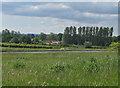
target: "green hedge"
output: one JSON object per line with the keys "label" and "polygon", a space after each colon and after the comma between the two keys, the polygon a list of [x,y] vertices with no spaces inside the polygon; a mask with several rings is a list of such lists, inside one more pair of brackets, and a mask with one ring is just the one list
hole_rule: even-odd
{"label": "green hedge", "polygon": [[93,49],[107,49],[107,47],[105,46],[92,46]]}
{"label": "green hedge", "polygon": [[29,44],[21,44],[9,43],[0,43],[0,46],[3,47],[8,47],[21,48],[45,48],[50,49],[55,48],[53,46],[41,45]]}

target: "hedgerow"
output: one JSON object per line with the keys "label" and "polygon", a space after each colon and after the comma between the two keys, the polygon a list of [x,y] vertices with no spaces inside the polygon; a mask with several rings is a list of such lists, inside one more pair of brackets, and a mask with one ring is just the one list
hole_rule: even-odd
{"label": "hedgerow", "polygon": [[21,44],[9,43],[0,43],[0,46],[3,47],[8,47],[21,48],[44,48],[51,49],[55,47],[52,46],[45,45],[41,45],[29,44]]}

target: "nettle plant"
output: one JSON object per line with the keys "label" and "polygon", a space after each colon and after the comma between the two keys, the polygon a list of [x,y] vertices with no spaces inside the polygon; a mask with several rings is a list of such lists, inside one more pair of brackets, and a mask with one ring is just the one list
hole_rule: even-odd
{"label": "nettle plant", "polygon": [[101,69],[98,68],[100,67],[98,61],[97,63],[97,59],[94,57],[92,57],[89,62],[87,67],[87,71],[90,72],[97,72]]}

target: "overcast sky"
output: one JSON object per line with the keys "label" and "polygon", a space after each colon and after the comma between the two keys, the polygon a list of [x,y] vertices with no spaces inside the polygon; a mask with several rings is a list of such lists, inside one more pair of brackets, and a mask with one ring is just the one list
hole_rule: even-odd
{"label": "overcast sky", "polygon": [[52,32],[55,33],[63,33],[65,28],[65,27],[70,26],[77,26],[75,27],[84,26],[97,26],[114,27],[114,35],[117,35],[118,33],[118,10],[118,3],[116,2],[55,2],[32,2],[3,2],[2,5],[2,25],[3,29],[7,28],[11,30],[19,31],[22,33],[37,33],[37,34],[41,32],[48,33]]}

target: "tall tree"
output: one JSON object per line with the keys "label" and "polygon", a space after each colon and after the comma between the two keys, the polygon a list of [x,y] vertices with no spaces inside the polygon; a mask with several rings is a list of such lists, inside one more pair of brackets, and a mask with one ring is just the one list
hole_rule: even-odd
{"label": "tall tree", "polygon": [[40,35],[38,36],[40,40],[45,41],[47,36],[45,33],[40,33]]}
{"label": "tall tree", "polygon": [[56,36],[58,36],[58,41],[62,41],[62,37],[63,35],[64,34],[60,33]]}
{"label": "tall tree", "polygon": [[7,29],[6,29],[2,31],[2,42],[9,42],[10,41],[12,37],[9,30]]}
{"label": "tall tree", "polygon": [[31,42],[31,40],[29,36],[25,35],[23,35],[22,37],[21,35],[20,42],[23,43],[30,44]]}

